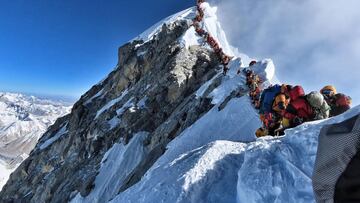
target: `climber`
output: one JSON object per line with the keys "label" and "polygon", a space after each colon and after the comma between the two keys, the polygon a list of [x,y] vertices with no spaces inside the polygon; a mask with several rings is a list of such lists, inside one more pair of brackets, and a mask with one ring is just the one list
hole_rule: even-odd
{"label": "climber", "polygon": [[250,89],[251,93],[253,91],[256,91],[256,89],[259,85],[260,80],[258,75],[253,73],[252,71],[252,74],[249,75],[247,79],[247,84]]}
{"label": "climber", "polygon": [[212,47],[213,48],[218,46],[218,44],[212,36],[208,35],[207,36],[207,40],[206,38],[208,45],[209,43],[210,47]]}
{"label": "climber", "polygon": [[281,93],[281,86],[277,84],[272,86],[271,86],[264,90],[261,95],[260,100],[260,114],[263,114],[272,112],[272,108],[273,102],[276,96],[280,93]]}
{"label": "climber", "polygon": [[195,21],[200,22],[203,20],[204,14],[203,10],[199,7],[201,6],[198,6],[197,9],[197,16],[195,17]]}
{"label": "climber", "polygon": [[250,67],[256,64],[257,62],[258,61],[253,61],[255,60],[251,61],[249,64],[249,68]]}
{"label": "climber", "polygon": [[250,70],[247,70],[246,73],[246,83],[249,88],[250,93],[249,94],[250,97],[255,108],[258,109],[259,109],[260,105],[260,99],[261,89],[260,87],[261,81],[258,75],[254,74],[254,72]]}
{"label": "climber", "polygon": [[289,97],[288,97],[283,93],[281,93],[276,96],[272,107],[273,111],[280,115],[282,115],[286,109],[290,101]]}
{"label": "climber", "polygon": [[345,112],[351,108],[351,97],[345,95],[341,93],[337,93],[337,92],[334,86],[328,85],[323,88],[322,88],[320,92],[324,97],[327,103],[330,107],[331,108],[330,113],[330,117],[336,116],[341,114]]}
{"label": "climber", "polygon": [[[283,108],[276,109],[275,103],[273,110],[278,113],[282,114],[283,118],[281,118],[281,128],[276,131],[277,132],[283,133],[284,130],[290,127],[295,127],[303,123],[303,122],[317,120],[325,119],[329,117],[330,108],[321,93],[313,91],[305,96],[303,90],[300,86],[296,86],[292,89],[291,86],[286,85],[282,87],[291,90],[287,92],[291,95],[290,98],[290,103],[284,111]],[[282,97],[283,101],[287,99],[286,97]],[[281,97],[281,93],[280,95],[277,97]]]}
{"label": "climber", "polygon": [[260,85],[256,85],[255,89],[254,90],[250,92],[250,96],[253,102],[252,102],[254,105],[255,109],[259,109],[260,105],[260,100],[259,102],[260,98],[261,90],[259,86]]}
{"label": "climber", "polygon": [[[237,71],[238,76],[241,72],[241,66]],[[246,69],[243,69],[243,71],[246,75]]]}
{"label": "climber", "polygon": [[313,120],[319,120],[329,118],[330,111],[330,107],[329,106],[325,100],[323,95],[321,93],[314,91],[306,95],[306,99],[312,107],[313,109]]}
{"label": "climber", "polygon": [[[280,127],[281,115],[276,114],[273,110],[273,106],[275,97],[280,93],[281,93],[281,86],[276,84],[277,85],[271,86],[269,87],[262,92],[258,106],[259,106],[260,118],[260,119],[263,123],[263,128],[265,128],[268,135],[275,135],[275,130],[279,128]],[[261,129],[257,129],[259,130],[257,134],[257,136],[262,133],[258,133],[260,132],[265,132]]]}
{"label": "climber", "polygon": [[340,93],[339,93],[334,96],[335,97],[334,101],[335,101],[334,105],[331,108],[330,115],[331,117],[339,115],[345,112],[351,108],[352,101],[351,97],[348,96],[344,94]]}
{"label": "climber", "polygon": [[222,62],[222,60],[224,54],[222,48],[221,49],[219,45],[218,47],[213,48],[215,53]]}
{"label": "climber", "polygon": [[289,127],[287,120],[284,120],[283,116],[282,116],[285,112],[286,109],[290,102],[290,98],[283,92],[279,92],[281,93],[277,94],[274,100],[272,107],[273,112],[275,116],[277,125],[276,125],[273,127],[277,129],[272,129],[271,133],[273,134],[271,135],[278,135],[276,136],[284,135],[284,132],[287,127]]}
{"label": "climber", "polygon": [[253,71],[248,69],[243,69],[245,70],[246,80],[246,85],[249,86],[251,84],[254,73]]}
{"label": "climber", "polygon": [[274,131],[274,134],[279,136],[280,135],[284,135],[285,128],[286,129],[290,127],[290,120],[287,118],[283,117],[289,104],[290,104],[290,94],[294,100],[298,98],[299,96],[304,95],[303,90],[300,86],[296,86],[294,87],[289,85],[283,84],[281,87],[281,91],[275,98],[272,108],[273,112],[277,115],[278,121],[280,123],[279,128]]}
{"label": "climber", "polygon": [[253,88],[253,89],[250,93],[250,94],[252,101],[253,104],[255,109],[260,109],[260,98],[261,92],[260,83],[256,83]]}
{"label": "climber", "polygon": [[227,65],[223,64],[223,75],[226,76],[228,71],[229,71],[229,69]]}
{"label": "climber", "polygon": [[255,133],[256,137],[259,137],[257,138],[262,137],[263,137],[269,134],[268,130],[266,128],[262,127],[258,129],[257,129]]}
{"label": "climber", "polygon": [[192,26],[194,26],[196,32],[197,29],[200,29],[199,21],[198,23],[194,18],[193,21]]}
{"label": "climber", "polygon": [[[260,120],[262,121],[263,125],[263,127],[259,128],[256,134],[257,134],[257,137],[259,137],[258,134],[260,134],[265,133],[261,136],[271,135],[269,136],[273,136],[280,135],[276,133],[277,131],[281,126],[281,119],[282,117],[274,113],[266,113],[260,115]],[[258,133],[261,132],[263,133]]]}
{"label": "climber", "polygon": [[337,91],[335,87],[330,85],[328,85],[326,86],[320,90],[320,92],[324,97],[329,106],[332,107],[335,105],[335,96],[337,93]]}
{"label": "climber", "polygon": [[222,48],[221,50],[222,54],[222,63],[226,65],[228,65],[231,60],[231,57],[230,57],[222,52]]}
{"label": "climber", "polygon": [[321,95],[322,93],[328,103],[330,106],[331,101],[330,101],[333,97],[333,96],[337,94],[337,91],[335,87],[330,85],[328,85],[324,87],[320,90]]}
{"label": "climber", "polygon": [[293,101],[297,99],[298,97],[306,95],[305,94],[305,93],[302,87],[297,85],[298,86],[294,86],[283,84],[281,87],[281,93],[285,94],[289,99]]}
{"label": "climber", "polygon": [[254,105],[255,103],[255,101],[258,97],[258,93],[260,93],[261,92],[259,86],[259,84],[255,82],[251,82],[250,86],[249,84],[250,93],[250,95],[249,93],[251,99],[253,102]]}
{"label": "climber", "polygon": [[290,94],[290,103],[284,112],[283,117],[288,120],[289,125],[285,127],[296,127],[304,122],[316,120],[325,119],[329,117],[330,108],[327,104],[323,96],[318,92],[312,92],[305,96],[304,96],[303,90],[299,89],[298,93],[294,94]]}
{"label": "climber", "polygon": [[204,36],[206,33],[207,32],[203,29],[199,27],[194,26],[196,27],[195,28],[196,33],[200,36]]}
{"label": "climber", "polygon": [[214,48],[213,46],[213,49],[215,53],[221,62],[223,63],[223,58],[225,54],[224,53],[222,49],[219,44],[216,43]]}
{"label": "climber", "polygon": [[283,118],[289,123],[287,127],[295,127],[303,123],[304,122],[312,120],[314,116],[314,113],[312,107],[306,99],[304,95],[305,95],[303,88],[300,86],[290,87],[292,86],[286,86],[286,90],[285,93],[286,94],[290,97],[290,102],[286,109],[283,113]]}
{"label": "climber", "polygon": [[222,54],[221,61],[224,67],[223,70],[224,70],[224,74],[225,76],[228,71],[229,70],[228,65],[231,60],[231,57],[230,57],[223,53],[221,47],[220,49]]}
{"label": "climber", "polygon": [[215,53],[217,53],[218,56],[221,60],[222,57],[221,52],[222,54],[222,49],[221,49],[219,44],[214,40],[213,45],[212,43],[212,47]]}
{"label": "climber", "polygon": [[253,94],[254,94],[254,101],[253,99],[254,108],[258,110],[260,109],[260,99],[261,91],[260,86],[258,86]]}
{"label": "climber", "polygon": [[252,99],[253,101],[259,92],[260,94],[261,92],[258,81],[258,77],[257,75],[253,75],[253,76],[250,80],[250,84],[248,85],[250,93],[250,95]]}
{"label": "climber", "polygon": [[284,118],[288,120],[289,125],[285,127],[295,127],[302,124],[304,122],[312,120],[313,116],[313,113],[312,108],[308,102],[302,97],[299,97],[298,99],[290,103],[287,108],[283,115]]}
{"label": "climber", "polygon": [[[251,61],[249,64],[249,68],[248,68],[246,68],[242,69],[245,74],[249,71],[251,70],[249,69],[250,67],[256,64],[258,62],[254,61]],[[241,68],[240,66],[237,72],[237,74],[240,74],[241,72]]]}
{"label": "climber", "polygon": [[197,15],[194,20],[196,22],[201,22],[203,18],[203,16],[199,15]]}

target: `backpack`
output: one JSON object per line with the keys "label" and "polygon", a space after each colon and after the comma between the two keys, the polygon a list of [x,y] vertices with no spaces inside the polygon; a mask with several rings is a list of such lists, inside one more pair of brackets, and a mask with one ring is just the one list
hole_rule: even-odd
{"label": "backpack", "polygon": [[272,110],[273,102],[276,96],[280,93],[281,93],[281,86],[276,84],[276,85],[270,87],[266,89],[265,89],[261,95],[260,104],[260,113],[262,114],[272,112]]}
{"label": "backpack", "polygon": [[300,86],[295,86],[294,88],[293,86],[289,92],[289,96],[291,100],[295,100],[300,97],[305,96],[305,94],[304,89]]}
{"label": "backpack", "polygon": [[306,94],[306,99],[312,107],[314,112],[314,120],[318,120],[325,119],[329,117],[330,109],[329,105],[328,105],[323,96],[321,93],[313,91],[307,95]]}
{"label": "backpack", "polygon": [[330,116],[336,116],[341,114],[345,112],[351,108],[351,97],[347,96],[343,94],[339,93],[340,94],[336,94],[331,102],[332,105],[331,106]]}

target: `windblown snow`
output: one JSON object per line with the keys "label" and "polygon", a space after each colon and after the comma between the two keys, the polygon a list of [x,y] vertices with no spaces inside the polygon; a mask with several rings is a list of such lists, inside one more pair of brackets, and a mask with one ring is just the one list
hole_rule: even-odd
{"label": "windblown snow", "polygon": [[63,103],[37,98],[33,96],[28,96],[20,94],[10,93],[0,93],[0,190],[6,182],[11,172],[15,170],[18,165],[25,159],[36,144],[41,135],[46,131],[48,127],[54,123],[56,119],[70,112],[71,106]]}
{"label": "windblown snow", "polygon": [[[208,96],[215,106],[192,125],[185,130],[168,145],[166,151],[147,172],[138,183],[122,192],[116,191],[125,184],[125,176],[137,165],[147,152],[142,147],[142,142],[147,136],[146,132],[135,135],[128,145],[116,144],[106,153],[95,182],[95,187],[87,197],[83,197],[78,193],[71,202],[127,202],[131,203],[186,202],[238,202],[242,203],[255,202],[315,202],[313,194],[311,179],[320,129],[325,125],[340,122],[355,115],[360,113],[360,106],[354,108],[344,114],[337,117],[321,121],[306,123],[296,128],[287,130],[284,137],[266,137],[256,140],[254,131],[262,125],[257,112],[253,107],[250,99],[247,95],[231,99],[223,109],[219,110],[220,106],[233,91],[246,90],[245,77],[236,73],[239,68],[246,68],[250,58],[243,54],[239,55],[226,40],[226,36],[216,18],[216,8],[204,2],[205,14],[203,28],[214,36],[226,53],[235,56],[229,66],[230,70],[225,77],[220,72],[194,92],[197,98],[202,98],[216,78],[221,77],[221,85],[214,89]],[[275,66],[270,59],[264,59],[251,68],[265,81],[265,85],[276,83]],[[193,8],[174,15],[155,25],[137,38],[146,41],[155,36],[162,24],[182,19],[192,19],[195,15]],[[179,39],[185,48],[204,43],[197,35],[192,27]],[[110,108],[119,99],[115,99],[101,109],[98,115]],[[112,127],[119,121],[115,118],[110,121]],[[124,108],[129,108],[132,104],[130,100]]]}

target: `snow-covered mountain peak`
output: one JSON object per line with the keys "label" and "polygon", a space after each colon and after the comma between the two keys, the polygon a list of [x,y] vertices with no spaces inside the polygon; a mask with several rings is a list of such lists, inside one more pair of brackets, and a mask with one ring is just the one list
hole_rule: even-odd
{"label": "snow-covered mountain peak", "polygon": [[[183,11],[177,13],[166,18],[165,18],[152,26],[135,38],[131,41],[142,41],[145,43],[151,40],[158,35],[164,25],[168,25],[180,20],[186,20],[190,21],[195,17],[196,13],[196,9],[194,8],[190,8]],[[139,47],[140,45],[136,46]]]}
{"label": "snow-covered mountain peak", "polygon": [[[115,202],[254,202],[314,202],[310,179],[317,145],[317,136],[322,126],[328,123],[338,122],[360,112],[360,107],[355,108],[343,115],[324,121],[308,123],[287,131],[285,137],[255,139],[254,132],[262,125],[257,111],[248,95],[249,91],[243,71],[252,59],[243,54],[238,54],[227,41],[226,35],[217,21],[216,9],[203,2],[204,18],[199,25],[216,40],[226,54],[234,56],[228,65],[229,71],[223,75],[223,61],[215,51],[195,31],[192,20],[196,15],[196,8],[191,8],[167,18],[154,26],[132,41],[119,48],[119,64],[104,80],[90,89],[74,106],[71,114],[56,121],[41,138],[29,158],[25,160],[13,174],[0,194],[0,201],[49,202]],[[269,59],[260,60],[251,68],[260,76],[265,86],[277,82],[275,74],[275,64]]]}

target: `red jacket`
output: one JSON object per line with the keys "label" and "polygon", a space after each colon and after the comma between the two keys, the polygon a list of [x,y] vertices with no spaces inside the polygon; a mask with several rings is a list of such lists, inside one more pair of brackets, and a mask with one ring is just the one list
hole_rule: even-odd
{"label": "red jacket", "polygon": [[305,93],[302,87],[300,86],[296,86],[292,88],[291,89],[288,93],[289,96],[291,101],[295,101],[296,100],[300,97],[305,95]]}
{"label": "red jacket", "polygon": [[312,120],[314,116],[314,114],[313,110],[311,106],[306,100],[306,99],[302,97],[298,97],[295,101],[291,101],[286,110],[283,116],[288,119],[290,120],[296,118],[294,117],[298,117],[303,119],[306,121]]}

